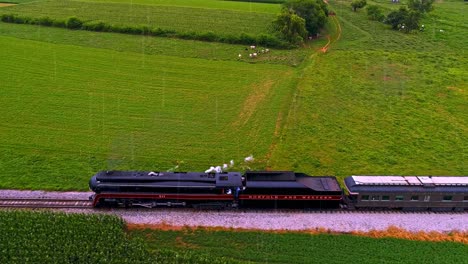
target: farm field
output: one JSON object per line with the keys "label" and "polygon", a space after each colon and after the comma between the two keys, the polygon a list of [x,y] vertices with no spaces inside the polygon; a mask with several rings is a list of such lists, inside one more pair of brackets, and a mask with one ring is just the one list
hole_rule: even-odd
{"label": "farm field", "polygon": [[[2,80],[4,96],[0,98],[3,111],[0,143],[1,147],[2,189],[15,187],[30,188],[86,189],[86,182],[96,171],[106,167],[129,169],[135,165],[141,169],[170,168],[181,162],[191,169],[201,170],[217,163],[227,162],[231,159],[239,160],[248,155],[266,153],[271,142],[278,116],[291,89],[290,80],[294,76],[292,69],[281,65],[239,63],[120,52],[0,37],[0,42],[4,51],[0,55],[3,70],[0,74]],[[269,119],[268,126],[260,123]]]}
{"label": "farm field", "polygon": [[222,257],[211,257],[209,262],[206,256],[191,252],[183,252],[179,253],[172,250],[164,250],[151,254],[147,249],[147,245],[140,239],[130,239],[125,231],[125,224],[119,218],[102,214],[88,215],[56,213],[48,212],[9,211],[1,210],[0,215],[0,245],[2,252],[0,259],[1,263],[216,263],[226,263]]}
{"label": "farm field", "polygon": [[316,235],[306,234],[283,233],[279,234],[262,232],[244,231],[239,232],[228,231],[189,230],[173,231],[151,230],[131,230],[129,236],[144,239],[153,253],[166,249],[185,251],[208,255],[214,257],[223,257],[244,263],[248,262],[259,263],[382,263],[463,263],[466,257],[467,244],[448,242],[432,242],[408,241],[400,239],[386,238],[377,239],[350,235],[340,235],[320,234]]}
{"label": "farm field", "polygon": [[128,229],[120,218],[101,214],[68,214],[44,211],[10,211],[0,210],[0,244],[2,251],[0,262],[5,263],[133,263],[296,263],[375,263],[385,260],[385,263],[465,263],[467,244],[451,242],[438,242],[406,241],[401,239],[383,238],[379,239],[349,235],[323,234],[272,233],[247,231],[236,232],[232,231],[211,231],[202,229],[173,231]]}
{"label": "farm field", "polygon": [[[280,9],[279,5],[272,3],[275,2],[270,0],[263,3],[259,3],[262,1],[249,1],[211,0],[200,0],[196,1],[190,0],[179,0],[175,1],[171,0],[114,0],[110,1],[104,0],[78,0],[84,2],[107,2],[131,4],[154,5],[160,5],[190,7],[213,9],[220,9],[233,10],[253,12],[262,13],[266,13],[277,14]],[[275,0],[280,4],[281,0]]]}
{"label": "farm field", "polygon": [[[234,170],[246,170],[243,158],[253,153],[256,162],[248,165],[252,169],[294,170],[316,175],[389,174],[446,175],[466,175],[468,156],[466,90],[467,79],[464,46],[468,29],[463,25],[463,2],[451,1],[436,3],[434,13],[425,18],[427,31],[413,34],[392,31],[385,25],[367,20],[365,10],[352,12],[347,1],[330,1],[330,8],[336,12],[341,32],[331,17],[324,35],[331,34],[334,41],[326,54],[318,51],[328,40],[322,38],[303,48],[292,50],[276,50],[252,62],[244,46],[174,39],[79,31],[46,27],[0,23],[0,80],[1,85],[0,146],[0,188],[63,190],[87,190],[87,180],[97,171],[110,169],[155,170],[165,171],[178,165],[177,171],[201,170],[235,160]],[[167,25],[198,31],[213,30],[210,19],[217,18],[220,32],[229,27],[232,33],[242,30],[236,19],[242,18],[246,25],[261,33],[267,29],[266,18],[273,18],[275,11],[261,11],[260,6],[280,8],[276,5],[229,1],[187,1],[133,1],[132,12],[121,15],[116,10],[128,10],[129,1],[100,1],[15,1],[24,4],[0,8],[0,13],[16,12],[30,16],[54,16],[66,18],[72,15],[133,25],[156,22],[160,8],[191,15],[163,18]],[[197,23],[189,22],[197,15],[210,13]],[[377,4],[389,9],[398,7],[379,0]]]}
{"label": "farm field", "polygon": [[[0,9],[0,14],[16,14],[32,18],[47,17],[64,20],[74,15],[82,21],[101,21],[110,24],[119,26],[138,25],[146,25],[153,28],[170,29],[179,32],[205,32],[210,31],[218,35],[239,35],[243,33],[252,35],[269,34],[269,27],[275,16],[275,13],[261,13],[246,11],[242,11],[223,9],[211,9],[172,5],[143,5],[126,3],[104,2],[88,2],[61,0],[54,0],[50,1],[43,1],[33,2],[21,5],[5,7]],[[232,2],[237,5],[248,6],[246,3]]]}
{"label": "farm field", "polygon": [[352,12],[346,1],[329,1],[340,21],[342,32],[340,40],[334,44],[329,52],[306,62],[295,92],[294,98],[284,132],[269,163],[273,169],[291,169],[310,172],[316,175],[335,175],[366,174],[389,175],[462,175],[468,174],[467,101],[467,60],[462,43],[466,38],[468,32],[459,15],[452,15],[455,9],[463,9],[463,3],[446,1],[440,5],[436,4],[434,14],[425,19],[427,31],[416,34],[403,34],[389,29],[382,24],[367,20],[365,10]]}
{"label": "farm field", "polygon": [[[217,60],[241,62],[252,62],[248,55],[250,51],[245,51],[245,45],[239,45],[176,39],[161,37],[136,36],[124,34],[91,32],[87,31],[73,31],[60,28],[29,26],[31,25],[0,23],[0,35],[16,38],[44,42],[104,49],[153,55],[159,55],[172,56],[184,58],[197,58],[211,60]],[[255,63],[282,64],[295,67],[301,64],[310,52],[308,49],[287,49],[283,50],[276,50],[272,53],[264,54],[256,59]],[[324,41],[317,41],[317,43],[311,43],[310,47],[319,46]],[[242,55],[241,59],[238,58],[238,54]]]}

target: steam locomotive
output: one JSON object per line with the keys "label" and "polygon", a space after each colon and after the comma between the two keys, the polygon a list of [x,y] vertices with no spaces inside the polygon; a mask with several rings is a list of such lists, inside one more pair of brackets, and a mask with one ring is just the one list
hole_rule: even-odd
{"label": "steam locomotive", "polygon": [[306,174],[287,171],[260,171],[208,173],[200,172],[158,172],[136,171],[101,171],[92,177],[88,185],[95,194],[91,197],[94,206],[143,207],[151,208],[159,207],[223,208],[290,208],[333,209],[341,208],[352,209],[388,209],[450,211],[459,211],[468,210],[468,176],[451,177],[443,176],[351,176],[344,179],[344,190],[340,186],[335,176],[310,176]]}

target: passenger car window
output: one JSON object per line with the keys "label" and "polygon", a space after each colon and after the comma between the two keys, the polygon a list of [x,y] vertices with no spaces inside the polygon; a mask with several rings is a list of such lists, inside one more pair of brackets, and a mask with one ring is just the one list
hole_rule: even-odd
{"label": "passenger car window", "polygon": [[382,201],[389,201],[389,196],[387,195],[383,195],[382,197]]}
{"label": "passenger car window", "polygon": [[400,195],[397,195],[395,198],[396,201],[403,201],[404,199],[404,197]]}
{"label": "passenger car window", "polygon": [[362,195],[361,198],[361,200],[367,200],[365,201],[369,200],[369,195]]}
{"label": "passenger car window", "polygon": [[443,201],[452,201],[452,198],[454,197],[450,196],[443,196]]}
{"label": "passenger car window", "polygon": [[414,195],[412,196],[411,197],[411,201],[418,201],[419,200],[419,196],[415,195]]}

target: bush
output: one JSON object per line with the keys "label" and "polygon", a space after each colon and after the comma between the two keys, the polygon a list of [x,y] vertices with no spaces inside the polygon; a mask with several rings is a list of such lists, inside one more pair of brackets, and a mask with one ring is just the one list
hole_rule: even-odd
{"label": "bush", "polygon": [[366,0],[355,0],[351,3],[351,7],[352,7],[354,12],[356,12],[358,8],[362,8],[367,4]]}
{"label": "bush", "polygon": [[370,5],[366,8],[367,10],[367,15],[370,20],[379,21],[383,21],[385,18],[380,7],[376,5]]}
{"label": "bush", "polygon": [[55,27],[66,28],[66,21],[60,20],[54,20],[52,26]]}
{"label": "bush", "polygon": [[213,42],[218,40],[218,36],[213,32],[211,31],[207,31],[209,32],[203,32],[199,34],[198,34],[197,38],[198,40],[207,41]]}
{"label": "bush", "polygon": [[196,37],[196,33],[194,32],[179,32],[181,33],[177,33],[176,36],[177,38],[186,39],[195,39]]}
{"label": "bush", "polygon": [[248,44],[246,45],[256,44],[256,38],[252,36],[245,33],[241,33],[239,37],[239,44]]}
{"label": "bush", "polygon": [[101,21],[89,21],[91,22],[86,22],[82,25],[82,29],[92,31],[103,32],[107,32],[111,31],[111,26]]}
{"label": "bush", "polygon": [[37,24],[39,25],[48,26],[52,26],[54,22],[54,19],[53,19],[49,17],[41,17],[37,20]]}
{"label": "bush", "polygon": [[4,22],[9,23],[13,23],[14,21],[14,16],[16,15],[12,14],[2,14],[0,18],[1,21]]}
{"label": "bush", "polygon": [[260,34],[262,35],[259,35],[257,39],[258,39],[257,42],[259,45],[273,47],[280,47],[286,45],[280,41],[277,37],[270,35],[264,34]]}
{"label": "bush", "polygon": [[150,30],[150,35],[157,36],[166,37],[173,36],[177,33],[176,32],[175,30],[170,30],[158,28],[154,28]]}
{"label": "bush", "polygon": [[69,17],[66,22],[66,27],[70,29],[81,29],[83,22],[79,19],[76,17]]}

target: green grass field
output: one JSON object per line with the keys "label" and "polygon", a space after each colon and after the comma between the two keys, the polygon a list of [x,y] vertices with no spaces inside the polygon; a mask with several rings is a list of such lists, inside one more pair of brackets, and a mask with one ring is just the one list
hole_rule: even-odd
{"label": "green grass field", "polygon": [[[65,29],[44,27],[16,24],[0,23],[0,35],[21,39],[51,43],[96,48],[106,49],[124,52],[140,53],[150,55],[159,55],[172,56],[184,58],[197,58],[211,60],[219,60],[251,63],[252,61],[248,55],[251,50],[245,51],[246,46],[211,42],[206,42],[156,37],[137,36],[122,34],[92,32],[86,31],[73,31]],[[277,64],[281,64],[289,66],[299,66],[311,51],[307,49],[288,49],[286,50],[275,50],[271,53],[265,54],[255,59],[255,63]],[[241,59],[238,58],[238,54],[242,55]],[[311,46],[316,45],[314,42]]]}
{"label": "green grass field", "polygon": [[[392,31],[385,25],[367,20],[365,10],[352,12],[347,1],[330,1],[331,8],[336,12],[342,31],[340,37],[324,55],[316,50],[328,41],[323,38],[304,48],[293,50],[276,50],[253,61],[248,58],[244,46],[118,34],[77,31],[36,26],[0,23],[0,81],[1,85],[0,146],[0,188],[67,190],[86,190],[88,178],[97,171],[106,169],[166,170],[180,164],[179,170],[204,170],[211,166],[236,161],[236,170],[247,169],[240,161],[252,153],[257,161],[249,166],[253,169],[280,169],[300,171],[315,175],[326,174],[342,176],[356,174],[431,174],[466,175],[468,171],[466,160],[468,156],[466,91],[467,75],[464,48],[467,30],[463,23],[463,2],[449,1],[436,3],[434,13],[425,18],[426,31],[412,34]],[[75,12],[60,10],[59,5],[82,6],[79,2],[65,1],[38,2],[0,8],[0,12],[9,13],[8,9],[22,10],[27,14],[44,15],[49,12],[65,17]],[[117,14],[105,13],[117,6],[124,8],[130,1],[115,3],[85,2],[84,7],[104,6],[88,13],[80,9],[83,15],[108,19]],[[148,11],[173,2],[143,1],[132,10],[141,19]],[[228,2],[243,8],[236,9],[239,14],[269,16],[274,13],[246,12],[241,9],[253,5],[264,5],[244,2]],[[195,6],[184,7],[184,1],[175,1],[173,5],[163,7],[190,13]],[[339,32],[330,18],[327,30],[336,38]],[[126,13],[118,18],[127,23],[139,23]],[[214,12],[221,15],[233,11],[216,7],[213,1]],[[203,24],[192,24],[190,29],[203,30]],[[219,23],[225,26],[232,22],[226,18]],[[212,5],[210,1],[196,1],[200,4]],[[387,9],[399,7],[385,4]],[[206,12],[208,8],[197,8]]]}
{"label": "green grass field", "polygon": [[[467,106],[467,62],[462,43],[466,39],[467,31],[464,26],[453,30],[444,27],[445,32],[441,33],[438,27],[434,30],[430,24],[425,32],[416,34],[405,34],[391,30],[382,24],[366,20],[365,10],[352,12],[347,1],[332,1],[332,6],[339,18],[342,30],[341,38],[330,51],[307,62],[299,81],[284,133],[270,161],[274,169],[293,169],[318,174],[345,175],[355,174],[404,175],[464,175],[468,174]],[[442,15],[449,24],[461,24],[460,16],[449,15],[455,8],[462,9],[463,2],[449,2],[444,5],[436,5],[438,20]],[[436,19],[432,15],[427,20]]]}
{"label": "green grass field", "polygon": [[[0,55],[4,70],[0,74],[3,84],[3,95],[0,100],[4,112],[0,121],[6,125],[1,127],[1,147],[2,187],[74,189],[86,189],[85,181],[96,171],[106,167],[130,169],[134,166],[147,169],[174,167],[178,161],[185,162],[186,168],[199,170],[234,159],[238,160],[250,154],[265,155],[271,142],[277,118],[291,89],[290,81],[293,75],[292,69],[282,65],[254,64],[129,53],[0,37],[0,42],[5,52]],[[266,120],[269,125],[261,125]],[[52,181],[42,181],[48,177]]]}
{"label": "green grass field", "polygon": [[247,0],[243,2],[231,1],[227,0],[198,0],[196,1],[190,0],[126,0],[79,0],[82,2],[86,2],[123,3],[128,5],[133,4],[151,5],[170,6],[194,7],[196,8],[219,9],[233,10],[242,11],[262,13],[266,13],[277,14],[280,10],[280,6],[276,4],[268,3],[259,3]]}
{"label": "green grass field", "polygon": [[[242,33],[253,35],[268,34],[270,25],[276,15],[272,13],[259,13],[255,12],[221,9],[212,9],[173,5],[145,5],[125,3],[103,2],[87,2],[63,0],[53,0],[51,1],[43,1],[33,2],[21,5],[5,7],[0,9],[0,14],[15,14],[35,18],[47,16],[51,18],[64,20],[71,16],[75,16],[84,21],[101,21],[113,25],[121,26],[132,25],[146,25],[155,28],[170,29],[179,32],[205,32],[210,31],[216,34],[223,35],[239,35]],[[249,4],[236,2],[227,2],[237,5],[247,6]]]}

